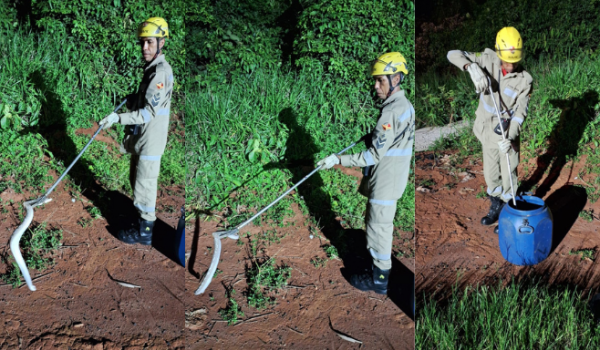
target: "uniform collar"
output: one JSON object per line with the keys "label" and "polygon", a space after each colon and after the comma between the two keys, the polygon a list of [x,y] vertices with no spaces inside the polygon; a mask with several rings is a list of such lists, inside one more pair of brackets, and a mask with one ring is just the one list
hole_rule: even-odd
{"label": "uniform collar", "polygon": [[162,53],[152,61],[145,66],[145,70],[164,62],[165,62],[165,57],[164,53]]}
{"label": "uniform collar", "polygon": [[404,92],[404,90],[401,90],[393,94],[389,97],[382,103],[382,107],[383,107],[394,102],[399,100],[405,97]]}

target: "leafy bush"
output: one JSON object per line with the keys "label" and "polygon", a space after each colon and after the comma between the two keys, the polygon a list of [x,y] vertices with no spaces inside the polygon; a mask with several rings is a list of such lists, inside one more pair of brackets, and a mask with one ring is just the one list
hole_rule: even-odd
{"label": "leafy bush", "polygon": [[[418,35],[422,40],[417,39],[417,45],[426,45],[428,49],[417,48],[418,53],[424,53],[429,59],[419,64],[420,71],[432,69],[439,70],[447,66],[446,54],[450,50],[457,49],[469,51],[481,51],[485,48],[493,48],[497,32],[503,27],[515,26],[523,38],[525,51],[524,64],[532,64],[542,57],[563,60],[584,53],[590,54],[598,49],[600,33],[600,18],[596,15],[600,10],[600,2],[594,1],[579,2],[555,0],[533,0],[513,1],[508,4],[503,0],[489,0],[480,5],[466,4],[461,10],[462,17],[452,18],[456,15],[457,7],[451,7],[446,13],[446,21],[439,20],[437,26],[443,26],[442,30],[433,29],[432,24],[427,23],[422,26],[423,33]],[[448,8],[438,0],[437,5],[442,8]],[[472,13],[466,12],[472,9]]]}
{"label": "leafy bush", "polygon": [[139,48],[136,44],[137,40],[136,34],[138,25],[146,19],[152,17],[163,17],[169,24],[169,37],[165,44],[165,51],[168,56],[168,60],[172,67],[178,83],[184,83],[186,78],[185,72],[185,41],[186,35],[184,21],[185,1],[169,1],[167,6],[164,2],[154,1],[128,0],[61,0],[33,0],[31,16],[36,19],[35,24],[39,29],[60,36],[69,36],[75,41],[87,45],[94,60],[106,64],[111,61],[115,61],[122,75],[129,78],[130,88],[135,88],[141,78],[135,71],[140,65]]}
{"label": "leafy bush", "polygon": [[[0,10],[0,84],[4,87],[0,92],[0,156],[1,164],[0,192],[9,186],[18,191],[38,187],[42,190],[51,177],[46,176],[51,168],[60,174],[88,140],[90,135],[82,135],[79,129],[88,128],[107,114],[120,98],[135,91],[140,80],[143,63],[140,58],[136,35],[137,24],[150,16],[164,16],[170,25],[171,36],[166,45],[165,53],[174,70],[176,80],[172,114],[178,113],[180,96],[178,92],[185,81],[184,66],[185,54],[184,1],[172,2],[167,6],[157,6],[154,2],[106,0],[94,2],[86,0],[70,1],[43,1],[31,1],[31,7],[27,8],[26,1],[20,2],[18,12],[13,4],[4,4]],[[102,142],[93,142],[78,164],[86,163],[86,168],[109,189],[128,188],[127,174],[128,160],[114,156],[119,150]],[[171,133],[162,164],[161,183],[183,183],[184,169],[180,166],[183,155],[183,131]],[[121,140],[123,127],[118,125],[108,131],[114,139]],[[180,120],[172,120],[176,130]],[[68,175],[76,176],[77,168]]]}
{"label": "leafy bush", "polygon": [[[316,1],[304,9],[300,16],[298,25],[300,34],[294,43],[295,52],[299,57],[296,63],[301,67],[323,66],[328,71],[347,82],[352,83],[366,90],[370,89],[370,69],[374,60],[381,54],[391,51],[400,51],[408,61],[409,73],[413,73],[414,61],[414,2],[407,0],[398,1],[386,0],[373,1],[341,0],[329,0],[325,1]],[[404,86],[413,86],[410,82]]]}
{"label": "leafy bush", "polygon": [[[261,0],[257,1],[224,1],[218,0],[212,6],[207,2],[202,2],[194,9],[187,39],[189,46],[188,55],[189,70],[196,75],[202,87],[206,87],[213,83],[221,83],[234,79],[238,79],[239,74],[252,72],[259,67],[275,69],[281,64],[280,36],[283,30],[279,27],[272,25],[283,12],[287,6],[286,1]],[[227,73],[228,79],[223,75]]]}

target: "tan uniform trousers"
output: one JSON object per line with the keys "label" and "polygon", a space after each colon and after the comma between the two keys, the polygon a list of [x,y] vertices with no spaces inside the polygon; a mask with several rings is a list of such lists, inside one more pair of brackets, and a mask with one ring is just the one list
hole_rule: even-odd
{"label": "tan uniform trousers", "polygon": [[517,167],[519,163],[519,153],[511,148],[508,153],[510,162],[510,168],[509,170],[506,155],[500,153],[499,148],[497,143],[491,144],[482,143],[483,157],[483,164],[484,176],[487,186],[487,193],[493,197],[500,197],[504,202],[508,202],[512,199],[510,180],[509,175],[512,179],[515,195],[517,190]]}
{"label": "tan uniform trousers", "polygon": [[143,220],[150,221],[156,221],[155,213],[156,209],[157,189],[157,184],[160,168],[160,156],[147,156],[131,155],[130,170],[130,183],[133,190],[134,200],[134,205]]}

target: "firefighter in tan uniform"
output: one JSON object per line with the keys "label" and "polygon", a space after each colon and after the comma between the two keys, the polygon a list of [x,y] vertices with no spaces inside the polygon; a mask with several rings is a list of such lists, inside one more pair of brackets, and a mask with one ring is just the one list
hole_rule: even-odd
{"label": "firefighter in tan uniform", "polygon": [[365,175],[358,191],[369,198],[366,217],[367,247],[373,259],[372,270],[354,274],[350,279],[351,285],[365,292],[371,290],[381,294],[386,294],[392,264],[391,260],[393,233],[393,225],[397,204],[406,187],[410,170],[414,136],[415,110],[399,86],[408,72],[405,58],[397,51],[380,56],[373,67],[372,74],[375,80],[375,89],[379,98],[383,101],[381,115],[372,134],[372,139],[367,150],[356,154],[338,156],[334,154],[318,162],[317,165],[323,165],[326,170],[338,164],[348,167],[357,166],[365,168]]}
{"label": "firefighter in tan uniform", "polygon": [[[521,68],[518,63],[522,58],[522,38],[516,29],[512,27],[505,27],[498,32],[496,40],[496,51],[487,48],[483,53],[469,53],[457,50],[449,52],[447,57],[450,62],[461,69],[469,72],[476,88],[476,92],[480,94],[479,104],[473,129],[474,133],[482,145],[483,155],[484,176],[487,186],[487,192],[491,200],[490,212],[480,221],[484,225],[491,225],[496,222],[503,206],[512,198],[509,175],[513,183],[517,187],[517,168],[519,161],[520,134],[522,125],[527,115],[529,99],[532,91],[532,76]],[[503,141],[501,131],[493,101],[488,88],[488,75],[491,81],[494,97],[501,115],[503,127],[505,131],[506,140]],[[511,169],[508,169],[506,157],[507,152],[510,160]],[[498,233],[498,226],[493,232]]]}
{"label": "firefighter in tan uniform", "polygon": [[156,218],[155,213],[157,190],[157,181],[160,169],[160,161],[166,145],[169,121],[171,99],[174,81],[172,70],[161,51],[169,35],[168,24],[163,18],[154,17],[147,20],[140,25],[137,34],[145,61],[144,74],[137,93],[128,96],[127,105],[131,112],[118,114],[114,113],[103,119],[100,124],[106,124],[105,129],[117,122],[127,126],[126,135],[121,145],[121,152],[131,154],[130,179],[134,194],[134,204],[140,215],[137,225],[119,231],[118,238],[126,243],[140,243],[149,246],[152,242],[152,233]]}

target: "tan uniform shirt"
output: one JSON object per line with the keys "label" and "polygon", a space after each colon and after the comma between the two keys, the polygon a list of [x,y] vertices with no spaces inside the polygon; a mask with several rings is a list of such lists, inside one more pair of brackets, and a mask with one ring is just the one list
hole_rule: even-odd
{"label": "tan uniform shirt", "polygon": [[119,114],[121,124],[128,125],[139,125],[139,131],[137,135],[127,133],[121,145],[121,152],[142,156],[159,157],[163,154],[166,145],[169,123],[170,109],[174,80],[171,67],[162,53],[145,68],[143,77],[133,105],[132,112]]}
{"label": "tan uniform shirt", "polygon": [[[520,129],[527,115],[529,99],[532,89],[533,80],[530,74],[523,70],[502,76],[501,61],[493,50],[485,49],[483,53],[472,53],[456,50],[448,52],[447,58],[453,64],[463,70],[465,65],[474,62],[490,75],[495,100],[502,118],[508,118],[512,117],[507,137],[511,140],[516,140],[520,133]],[[497,143],[503,138],[492,131],[498,124],[494,103],[488,89],[480,95],[480,99],[473,130],[478,139],[485,144]]]}
{"label": "tan uniform shirt", "polygon": [[368,189],[360,191],[361,193],[368,196],[372,203],[381,204],[377,201],[382,201],[389,205],[400,198],[406,186],[408,172],[405,168],[410,167],[414,137],[415,119],[415,112],[413,107],[401,90],[388,98],[384,101],[381,114],[372,136],[372,143],[368,149],[357,154],[341,156],[341,165],[346,166],[357,166],[362,167],[373,166],[372,174],[368,180]]}

